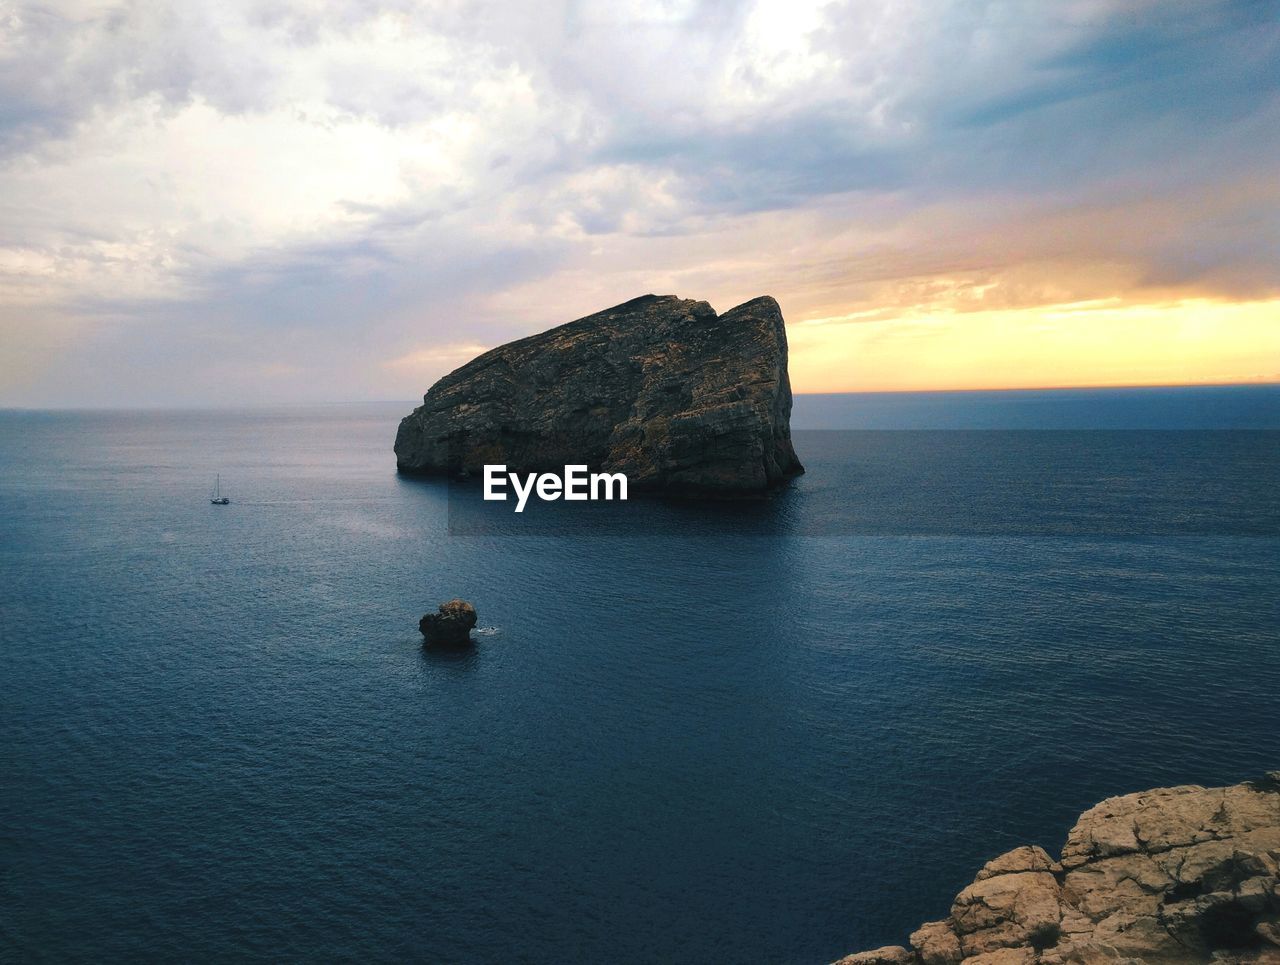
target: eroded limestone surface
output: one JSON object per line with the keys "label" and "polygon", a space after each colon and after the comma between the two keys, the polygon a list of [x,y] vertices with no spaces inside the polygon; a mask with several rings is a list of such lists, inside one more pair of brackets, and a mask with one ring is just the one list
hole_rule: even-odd
{"label": "eroded limestone surface", "polygon": [[910,936],[909,947],[891,946],[846,957],[838,965],[1001,965],[1118,963],[1280,962],[1280,771],[1261,780],[1223,788],[1184,786],[1157,789],[1107,799],[1081,815],[1056,861],[1040,847],[1022,846],[989,861],[954,901],[948,919],[925,924]]}

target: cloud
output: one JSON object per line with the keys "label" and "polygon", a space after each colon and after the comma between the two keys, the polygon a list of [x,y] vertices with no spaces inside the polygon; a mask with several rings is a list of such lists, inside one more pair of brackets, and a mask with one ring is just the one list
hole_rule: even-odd
{"label": "cloud", "polygon": [[398,387],[408,381],[411,391],[416,391],[416,387],[426,387],[442,376],[455,369],[488,350],[493,346],[471,342],[462,342],[416,349],[382,363],[383,367],[391,373]]}
{"label": "cloud", "polygon": [[653,289],[712,299],[721,308],[769,290],[794,320],[843,319],[847,325],[938,312],[966,315],[1083,301],[1260,300],[1280,296],[1277,202],[1280,168],[1280,24],[1266,3],[1073,0],[1056,4],[687,0],[619,4],[301,0],[192,0],[183,2],[0,2],[0,357],[0,403],[194,402],[228,395],[418,396],[442,346],[486,346]]}

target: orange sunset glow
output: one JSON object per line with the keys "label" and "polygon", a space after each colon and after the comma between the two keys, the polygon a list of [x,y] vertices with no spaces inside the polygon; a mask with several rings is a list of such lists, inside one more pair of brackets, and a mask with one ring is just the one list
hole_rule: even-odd
{"label": "orange sunset glow", "polygon": [[1169,304],[1123,305],[1068,303],[1037,308],[920,315],[873,322],[821,319],[790,326],[792,378],[799,391],[819,392],[1068,387],[1256,382],[1280,382],[1280,300],[1236,303],[1189,300]]}

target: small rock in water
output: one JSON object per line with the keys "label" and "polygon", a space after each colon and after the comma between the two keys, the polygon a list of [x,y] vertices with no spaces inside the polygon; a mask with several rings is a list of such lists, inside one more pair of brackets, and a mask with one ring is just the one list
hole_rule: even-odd
{"label": "small rock in water", "polygon": [[471,643],[470,632],[476,625],[477,621],[476,611],[472,603],[459,599],[454,599],[440,605],[437,613],[427,613],[420,619],[419,628],[424,637],[424,642],[429,645],[434,644],[454,646],[463,646]]}

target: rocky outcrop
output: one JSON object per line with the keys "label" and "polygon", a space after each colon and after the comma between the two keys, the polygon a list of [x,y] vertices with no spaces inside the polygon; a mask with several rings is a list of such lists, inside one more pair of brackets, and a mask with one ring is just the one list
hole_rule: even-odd
{"label": "rocky outcrop", "polygon": [[476,626],[477,616],[474,605],[458,598],[439,605],[437,614],[424,614],[420,621],[419,628],[427,645],[462,646],[470,643],[470,631]]}
{"label": "rocky outcrop", "polygon": [[843,958],[840,965],[879,963],[886,965],[1056,965],[1106,963],[1280,962],[1280,771],[1261,780],[1224,788],[1185,786],[1159,789],[1108,799],[1083,814],[1071,832],[1057,862],[1040,847],[1022,846],[991,860],[957,896],[947,919],[926,924],[910,936],[910,947],[892,946]]}
{"label": "rocky outcrop", "polygon": [[484,464],[505,464],[510,472],[561,472],[566,464],[586,464],[592,471],[626,472],[631,490],[749,492],[768,489],[803,471],[792,447],[789,424],[792,401],[787,368],[787,344],[783,319],[776,300],[762,296],[719,315],[705,302],[650,295],[491,350],[439,380],[426,394],[423,404],[401,422],[395,444],[398,468],[409,473],[479,474]]}

